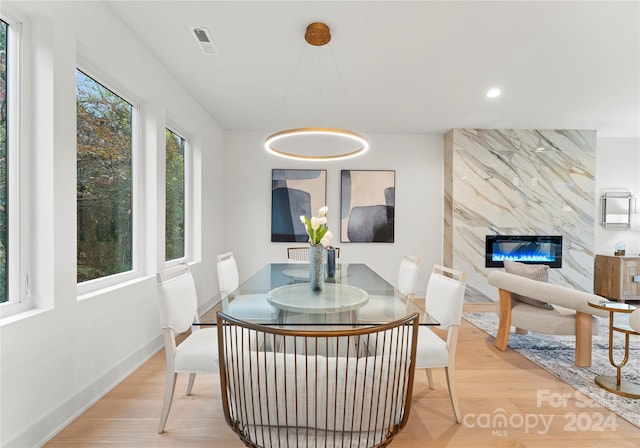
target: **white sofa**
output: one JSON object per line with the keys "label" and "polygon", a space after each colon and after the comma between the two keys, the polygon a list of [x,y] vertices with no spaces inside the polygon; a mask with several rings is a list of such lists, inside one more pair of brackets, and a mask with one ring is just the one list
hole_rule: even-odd
{"label": "white sofa", "polygon": [[[499,289],[499,306],[498,311],[499,323],[495,346],[502,351],[506,350],[511,326],[515,327],[518,333],[534,332],[557,335],[576,335],[576,345],[575,365],[581,367],[591,366],[592,335],[598,333],[598,325],[594,316],[608,318],[608,312],[591,307],[587,303],[592,300],[608,301],[603,297],[570,288],[534,280],[521,276],[500,271],[494,271],[488,275],[488,282]],[[554,309],[546,309],[516,300],[512,300],[511,293],[535,299],[552,305]]]}

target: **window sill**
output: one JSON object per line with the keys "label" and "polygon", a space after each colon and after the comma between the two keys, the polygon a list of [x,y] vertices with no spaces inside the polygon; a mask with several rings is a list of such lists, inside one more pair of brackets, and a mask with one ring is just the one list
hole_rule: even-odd
{"label": "window sill", "polygon": [[123,288],[143,282],[149,280],[153,278],[152,276],[146,276],[142,275],[144,276],[139,276],[132,279],[126,280],[110,285],[106,286],[83,293],[79,293],[77,297],[77,301],[82,301],[103,295],[117,290]]}
{"label": "window sill", "polygon": [[2,327],[42,314],[52,310],[51,308],[32,308],[27,310],[14,314],[4,317],[0,317],[0,327]]}

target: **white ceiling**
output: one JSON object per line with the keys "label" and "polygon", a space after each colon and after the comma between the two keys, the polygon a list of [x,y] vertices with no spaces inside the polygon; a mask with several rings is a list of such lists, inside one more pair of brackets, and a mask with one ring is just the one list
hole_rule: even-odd
{"label": "white ceiling", "polygon": [[[611,2],[499,1],[235,1],[108,1],[109,6],[128,25],[186,88],[196,97],[222,127],[229,130],[262,131],[305,126],[341,127],[367,133],[441,133],[452,128],[596,129],[600,137],[640,137],[640,9],[638,1]],[[311,47],[302,39],[307,25],[315,21],[326,22],[331,28],[332,40],[326,47]],[[204,56],[188,28],[207,27],[213,36],[219,55]],[[492,101],[484,93],[494,85],[502,89],[504,95]]]}

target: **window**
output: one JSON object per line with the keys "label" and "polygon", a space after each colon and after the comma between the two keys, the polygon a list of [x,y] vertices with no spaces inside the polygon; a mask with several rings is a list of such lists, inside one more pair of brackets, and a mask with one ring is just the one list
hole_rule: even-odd
{"label": "window", "polygon": [[[27,292],[26,279],[26,270],[21,267],[21,263],[25,263],[25,258],[20,256],[20,239],[25,238],[26,230],[20,228],[19,221],[21,213],[19,195],[19,179],[25,176],[19,176],[18,144],[19,140],[19,83],[20,79],[19,66],[21,30],[22,24],[2,12],[0,20],[0,302],[3,306],[2,317],[25,310],[28,305],[24,300]],[[21,274],[25,280],[21,287]]]}
{"label": "window", "polygon": [[166,129],[166,187],[165,236],[165,261],[180,259],[185,257],[185,139],[173,131]]}
{"label": "window", "polygon": [[77,94],[77,279],[79,283],[133,270],[133,230],[134,222],[132,165],[133,141],[133,105],[80,70],[76,70]]}
{"label": "window", "polygon": [[9,287],[8,274],[9,270],[7,253],[9,245],[8,198],[8,131],[7,127],[8,121],[8,106],[7,102],[8,96],[7,61],[8,45],[8,31],[9,25],[0,19],[0,304],[9,301]]}

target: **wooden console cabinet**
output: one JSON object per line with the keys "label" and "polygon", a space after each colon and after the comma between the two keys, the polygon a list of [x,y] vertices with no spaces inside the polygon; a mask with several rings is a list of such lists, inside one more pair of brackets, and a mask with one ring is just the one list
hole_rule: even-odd
{"label": "wooden console cabinet", "polygon": [[640,276],[640,256],[618,256],[596,255],[595,262],[594,285],[594,293],[608,298],[623,302],[627,300],[640,300],[640,282],[634,282],[634,276]]}

